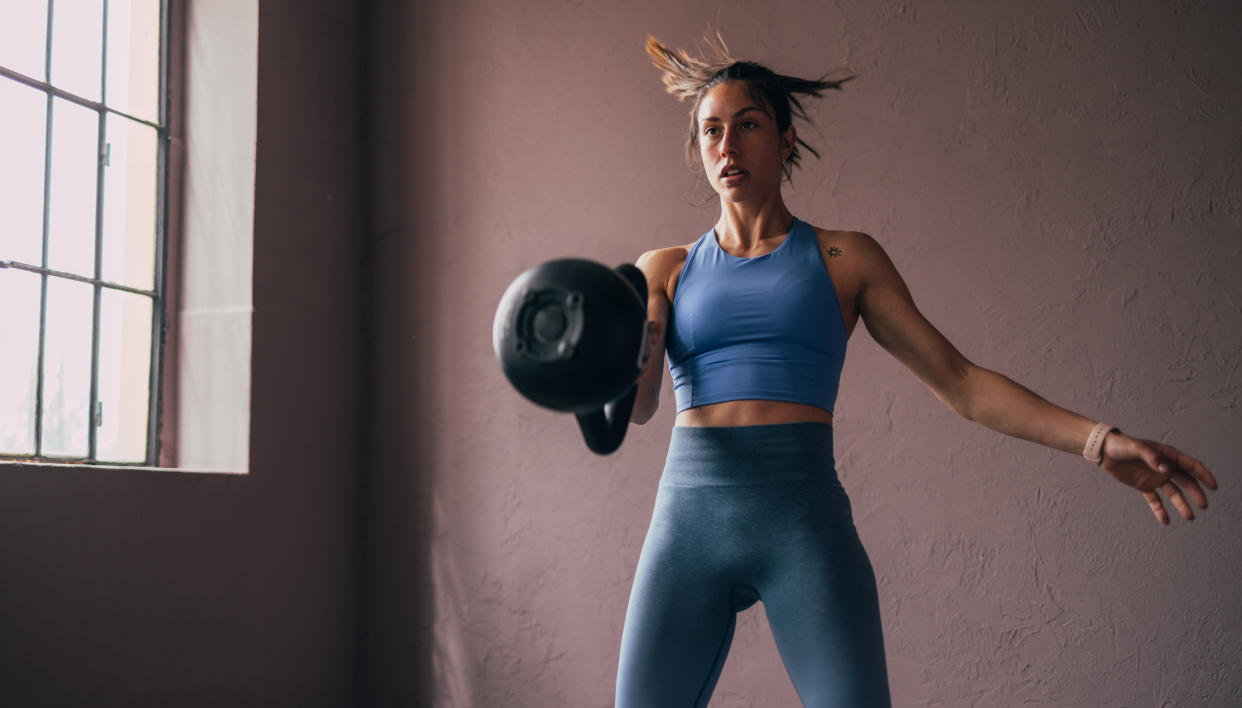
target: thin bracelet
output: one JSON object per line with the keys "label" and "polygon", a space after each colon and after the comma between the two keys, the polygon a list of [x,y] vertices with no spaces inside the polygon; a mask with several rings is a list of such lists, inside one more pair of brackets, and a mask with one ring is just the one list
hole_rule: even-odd
{"label": "thin bracelet", "polygon": [[1098,465],[1102,463],[1103,457],[1103,446],[1106,436],[1112,432],[1116,432],[1121,433],[1119,429],[1107,423],[1098,423],[1091,432],[1088,438],[1082,454],[1084,458],[1093,463]]}

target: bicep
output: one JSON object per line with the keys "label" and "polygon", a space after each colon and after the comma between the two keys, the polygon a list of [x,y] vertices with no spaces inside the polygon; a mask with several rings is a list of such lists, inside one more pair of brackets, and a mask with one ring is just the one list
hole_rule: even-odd
{"label": "bicep", "polygon": [[671,307],[667,294],[666,276],[654,252],[646,252],[637,260],[636,265],[643,274],[647,281],[648,298],[647,303],[647,318],[652,322],[653,340],[649,359],[639,379],[653,386],[657,392],[661,383],[664,364],[665,344],[665,335]]}
{"label": "bicep", "polygon": [[868,331],[878,344],[893,355],[942,400],[956,409],[954,398],[972,363],[964,357],[952,343],[923,316],[916,306],[907,285],[879,244],[867,235],[861,248],[864,266],[863,278],[857,301],[859,313]]}

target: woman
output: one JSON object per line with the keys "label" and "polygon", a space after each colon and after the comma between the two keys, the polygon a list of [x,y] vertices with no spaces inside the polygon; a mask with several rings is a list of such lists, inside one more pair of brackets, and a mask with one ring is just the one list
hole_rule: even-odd
{"label": "woman", "polygon": [[[855,531],[848,498],[836,478],[832,444],[832,413],[848,338],[861,317],[871,335],[957,413],[1000,432],[1084,456],[1142,493],[1159,523],[1170,522],[1159,492],[1163,492],[1187,521],[1195,517],[1187,497],[1202,509],[1208,504],[1201,484],[1216,490],[1216,481],[1201,463],[1170,446],[1134,438],[1052,404],[1009,379],[971,363],[919,313],[901,277],[879,244],[865,233],[820,229],[793,217],[783,201],[781,187],[807,145],[799,139],[791,118],[806,118],[797,96],[816,96],[845,82],[784,77],[756,63],[733,61],[721,43],[714,58],[693,57],[648,38],[647,49],[670,92],[693,103],[688,155],[697,157],[722,206],[716,226],[691,244],[649,251],[636,262],[648,280],[654,352],[667,352],[677,406],[676,420],[650,528],[640,557],[623,632],[616,705],[648,708],[706,706],[725,660],[738,611],[762,599],[780,654],[805,706],[885,706],[890,704],[876,585],[871,565]],[[652,356],[642,374],[632,420],[645,424],[657,409],[664,356]]]}

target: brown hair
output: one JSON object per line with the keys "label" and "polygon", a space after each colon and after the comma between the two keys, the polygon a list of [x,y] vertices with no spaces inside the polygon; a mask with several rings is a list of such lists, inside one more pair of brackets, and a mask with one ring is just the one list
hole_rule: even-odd
{"label": "brown hair", "polygon": [[[713,87],[731,81],[743,82],[755,103],[771,109],[779,131],[783,133],[795,117],[810,123],[798,96],[821,97],[824,89],[840,90],[842,84],[856,77],[851,75],[836,81],[828,80],[826,75],[816,80],[778,74],[760,63],[732,59],[721,36],[717,32],[714,43],[709,36],[706,42],[713,55],[693,57],[687,51],[670,49],[650,35],[647,39],[645,50],[661,73],[667,91],[681,100],[691,99],[693,103],[690,113],[690,134],[686,146],[687,163],[693,166],[698,156],[698,137],[697,112],[703,96]],[[800,160],[799,145],[818,158],[819,152],[798,137],[795,146],[783,165],[787,178]]]}

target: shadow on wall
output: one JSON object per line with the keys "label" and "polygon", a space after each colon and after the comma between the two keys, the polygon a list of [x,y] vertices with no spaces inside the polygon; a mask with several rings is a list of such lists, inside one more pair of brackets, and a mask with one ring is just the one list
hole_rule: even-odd
{"label": "shadow on wall", "polygon": [[431,546],[433,473],[436,468],[435,367],[425,336],[434,329],[437,243],[429,235],[437,219],[435,185],[415,168],[439,163],[438,129],[426,129],[429,116],[419,100],[428,92],[418,81],[435,73],[427,67],[437,59],[436,3],[374,2],[366,8],[370,46],[364,69],[368,92],[365,144],[368,168],[362,180],[369,199],[365,272],[369,273],[365,327],[368,354],[367,389],[367,474],[362,500],[365,528],[363,611],[363,649],[359,660],[363,705],[432,705],[435,680]]}

